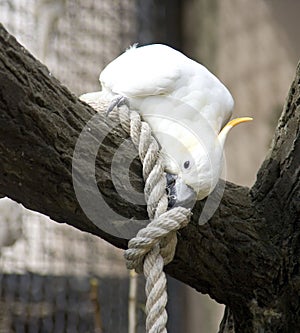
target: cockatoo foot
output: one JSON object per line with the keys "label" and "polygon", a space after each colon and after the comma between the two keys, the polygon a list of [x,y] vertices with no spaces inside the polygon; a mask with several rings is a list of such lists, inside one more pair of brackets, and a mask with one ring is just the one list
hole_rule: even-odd
{"label": "cockatoo foot", "polygon": [[106,115],[107,117],[110,113],[116,107],[118,107],[124,105],[128,106],[129,109],[130,105],[128,98],[122,95],[118,95],[117,97],[112,100],[107,110]]}
{"label": "cockatoo foot", "polygon": [[167,173],[166,175],[167,183],[167,189],[166,187],[168,198],[168,208],[171,208],[181,206],[187,208],[192,208],[194,205],[197,199],[197,193],[189,186],[184,183],[183,180],[176,175]]}

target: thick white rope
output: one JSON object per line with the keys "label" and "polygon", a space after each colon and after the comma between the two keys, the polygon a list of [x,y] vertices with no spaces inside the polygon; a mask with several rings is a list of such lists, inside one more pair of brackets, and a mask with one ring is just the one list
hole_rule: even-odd
{"label": "thick white rope", "polygon": [[[168,210],[168,200],[166,192],[166,177],[164,171],[164,166],[158,143],[151,133],[151,128],[146,122],[142,121],[140,115],[134,111],[130,111],[126,105],[121,105],[116,108],[109,114],[109,118],[119,121],[122,127],[130,136],[134,145],[136,148],[143,166],[143,176],[145,184],[144,191],[148,215],[151,221],[147,226],[139,231],[136,236],[129,241],[128,248],[125,252],[126,265],[128,269],[134,269],[139,273],[144,272],[146,283],[145,289],[147,298],[146,305],[146,333],[166,333],[167,315],[166,309],[167,299],[166,277],[162,267],[172,261],[174,256],[177,242],[177,238],[176,231],[186,226],[190,219],[191,213],[190,209],[178,207]],[[86,101],[97,110],[99,110],[99,104],[94,101]]]}
{"label": "thick white rope", "polygon": [[146,305],[146,332],[153,333],[166,333],[167,315],[166,308],[167,300],[166,277],[162,267],[167,264],[173,259],[175,252],[177,241],[176,231],[184,227],[188,224],[191,214],[190,210],[179,206],[168,211],[168,200],[166,192],[166,180],[163,161],[160,153],[160,149],[156,139],[152,136],[150,127],[146,122],[142,121],[139,114],[134,111],[130,111],[126,105],[118,106],[118,111],[117,115],[123,128],[130,136],[134,145],[138,151],[140,159],[143,165],[143,176],[145,183],[144,191],[148,214],[151,221],[147,226],[139,231],[136,236],[129,241],[128,248],[125,252],[126,265],[128,269],[134,269],[139,273],[143,271],[146,279],[146,285],[145,289],[147,298]]}

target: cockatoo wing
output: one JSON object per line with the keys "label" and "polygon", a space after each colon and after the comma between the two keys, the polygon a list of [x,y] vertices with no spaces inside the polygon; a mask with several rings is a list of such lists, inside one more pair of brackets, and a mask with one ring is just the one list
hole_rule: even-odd
{"label": "cockatoo wing", "polygon": [[[132,107],[138,109],[143,115],[148,96],[167,96],[190,106],[186,114],[181,114],[181,118],[186,116],[190,120],[199,124],[205,119],[216,132],[219,132],[231,117],[233,105],[233,100],[229,92],[223,84],[211,73],[202,65],[190,59],[181,53],[167,46],[158,44],[155,44],[142,47],[132,47],[109,64],[107,66],[100,75],[100,80],[104,94],[120,94],[129,98]],[[161,113],[166,112],[166,115],[172,115],[172,110],[160,109]]]}

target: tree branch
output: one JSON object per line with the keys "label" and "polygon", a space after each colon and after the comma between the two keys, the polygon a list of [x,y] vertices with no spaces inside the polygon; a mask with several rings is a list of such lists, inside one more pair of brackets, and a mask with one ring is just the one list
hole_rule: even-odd
{"label": "tree branch", "polygon": [[[257,182],[251,191],[247,188],[228,183],[218,209],[208,223],[199,226],[198,221],[206,200],[197,203],[193,210],[193,217],[189,226],[179,232],[175,259],[165,269],[167,273],[202,292],[229,306],[236,332],[252,332],[256,323],[261,322],[266,332],[279,331],[282,316],[287,316],[289,322],[299,323],[299,293],[300,288],[299,265],[299,188],[299,66],[297,76],[292,86],[288,100],[274,137],[272,148],[258,175]],[[56,221],[70,224],[79,229],[99,236],[116,246],[125,248],[128,240],[113,235],[98,227],[86,216],[77,200],[72,181],[72,159],[75,146],[80,134],[88,122],[95,114],[95,110],[80,101],[56,80],[45,66],[37,61],[0,25],[0,119],[1,123],[0,142],[0,193],[22,203],[25,207],[46,214]],[[99,118],[90,130],[92,140],[99,140],[96,133],[109,133],[103,141],[98,154],[95,169],[96,179],[103,198],[115,212],[127,218],[133,217],[137,220],[147,219],[145,204],[135,205],[120,197],[111,178],[111,161],[116,151],[126,138],[124,131],[110,121],[100,111]],[[135,188],[142,192],[143,186],[140,161],[136,158],[130,166],[130,179]],[[100,223],[122,223],[102,214]],[[90,144],[86,144],[82,152],[84,157],[92,154]],[[127,171],[121,162],[119,174],[121,183]],[[119,151],[121,160],[126,160],[128,151]],[[84,190],[94,196],[94,189],[88,185]],[[215,198],[222,194],[220,185],[215,192]],[[284,306],[295,311],[287,315]],[[86,166],[83,157],[82,168]]]}

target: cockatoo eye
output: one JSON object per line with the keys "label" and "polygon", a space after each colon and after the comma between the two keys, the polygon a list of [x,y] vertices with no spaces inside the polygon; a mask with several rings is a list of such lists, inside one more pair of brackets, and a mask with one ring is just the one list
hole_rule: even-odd
{"label": "cockatoo eye", "polygon": [[190,167],[190,161],[188,160],[186,161],[185,161],[183,165],[184,169],[189,169]]}

